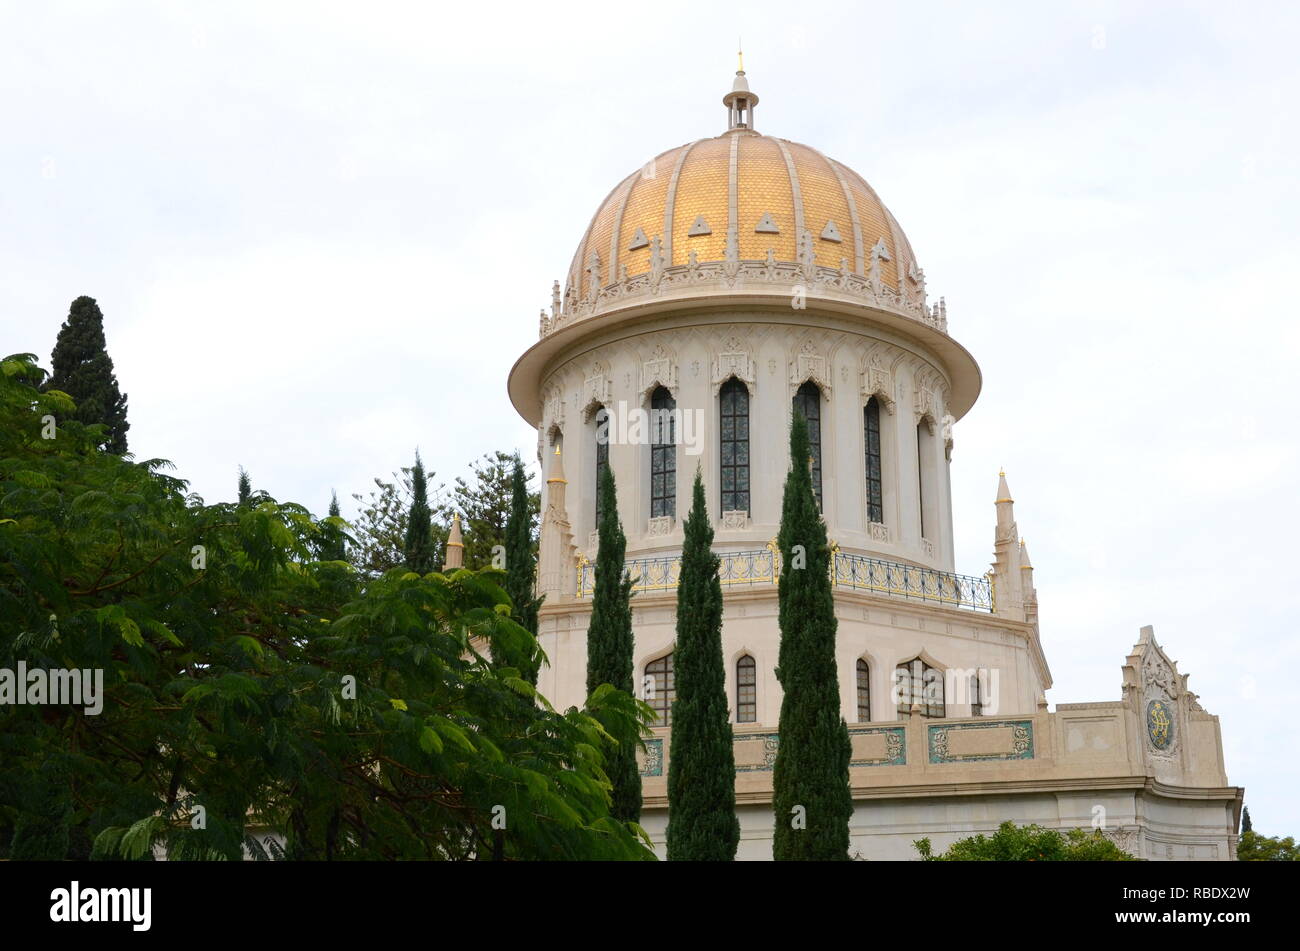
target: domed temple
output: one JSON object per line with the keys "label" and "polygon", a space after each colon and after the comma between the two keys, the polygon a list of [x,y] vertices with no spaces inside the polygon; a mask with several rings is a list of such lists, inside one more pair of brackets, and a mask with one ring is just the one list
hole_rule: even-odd
{"label": "domed temple", "polygon": [[1033,571],[1004,475],[996,484],[992,567],[985,573],[960,574],[955,563],[950,483],[953,430],[980,394],[981,373],[972,355],[950,334],[945,302],[928,294],[926,275],[899,223],[862,176],[814,148],[758,132],[754,118],[758,102],[742,67],[726,96],[726,131],[664,151],[627,175],[599,205],[539,323],[539,340],[519,358],[508,380],[512,403],[537,432],[545,484],[539,557],[540,641],[550,661],[538,685],[558,708],[582,704],[596,543],[598,472],[613,468],[634,591],[635,676],[660,717],[642,763],[645,827],[662,853],[667,818],[666,763],[674,686],[675,591],[684,522],[696,466],[703,472],[724,591],[723,647],[733,724],[741,858],[771,858],[771,784],[781,693],[774,671],[779,645],[776,546],[793,406],[810,420],[814,485],[832,545],[840,697],[851,740],[852,853],[871,860],[917,858],[912,841],[928,835],[937,849],[1008,820],[1057,828],[1099,828],[1132,854],[1149,859],[1233,859],[1243,790],[1227,785],[1218,720],[1204,710],[1148,627],[1124,660],[1118,700],[1047,706],[1052,679],[1040,635]]}

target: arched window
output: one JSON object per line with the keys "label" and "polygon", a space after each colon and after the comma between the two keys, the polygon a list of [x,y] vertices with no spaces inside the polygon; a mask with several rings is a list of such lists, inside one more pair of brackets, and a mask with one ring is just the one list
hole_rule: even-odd
{"label": "arched window", "polygon": [[750,511],[749,477],[749,392],[744,384],[732,376],[720,389],[720,451],[721,511]]}
{"label": "arched window", "polygon": [[675,515],[676,484],[675,401],[667,389],[661,386],[654,391],[651,398],[651,503],[650,514],[652,518]]}
{"label": "arched window", "polygon": [[898,712],[901,718],[909,717],[913,703],[919,704],[921,715],[928,717],[945,717],[943,672],[927,664],[919,657],[897,666],[895,673],[898,697]]}
{"label": "arched window", "polygon": [[971,716],[975,717],[983,715],[983,699],[981,693],[981,687],[979,673],[979,669],[971,670],[969,677],[969,692],[971,711]]}
{"label": "arched window", "polygon": [[743,723],[756,722],[756,661],[751,655],[744,655],[737,660],[736,669],[737,695],[737,723]]}
{"label": "arched window", "polygon": [[602,406],[597,409],[593,417],[595,433],[595,485],[594,498],[595,528],[599,530],[602,513],[601,506],[600,486],[604,471],[609,467],[609,427],[610,421],[608,411]]}
{"label": "arched window", "polygon": [[868,521],[872,523],[883,523],[882,466],[879,401],[874,395],[867,403],[864,410],[865,473]]}
{"label": "arched window", "polygon": [[935,437],[931,429],[933,421],[926,417],[917,426],[918,493],[920,528],[921,537],[934,542],[938,537],[937,520],[938,486],[934,447]]}
{"label": "arched window", "polygon": [[805,382],[798,390],[793,401],[793,408],[803,413],[808,423],[813,488],[819,510],[822,508],[822,463],[820,418],[821,394],[817,385],[810,380]]}
{"label": "arched window", "polygon": [[658,726],[670,726],[672,704],[675,700],[674,653],[669,653],[647,664],[645,669],[646,677],[650,678],[648,703],[654,709]]}
{"label": "arched window", "polygon": [[870,690],[869,681],[870,673],[869,666],[864,659],[858,659],[856,664],[857,690],[858,722],[867,722],[871,721],[870,708]]}

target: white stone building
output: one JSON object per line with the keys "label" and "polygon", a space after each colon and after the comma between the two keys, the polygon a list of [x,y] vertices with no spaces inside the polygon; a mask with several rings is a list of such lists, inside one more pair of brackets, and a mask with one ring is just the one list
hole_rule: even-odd
{"label": "white stone building", "polygon": [[[1147,627],[1123,665],[1120,700],[1048,707],[1044,694],[1053,682],[1040,637],[1032,566],[1018,532],[1005,477],[997,485],[993,567],[981,577],[959,574],[954,559],[949,463],[955,426],[976,400],[982,382],[976,361],[949,333],[945,304],[928,299],[925,274],[899,224],[860,175],[808,146],[761,134],[754,127],[755,96],[741,70],[725,99],[727,131],[665,151],[618,183],[597,210],[539,328],[539,340],[517,362],[508,381],[513,404],[538,431],[545,485],[539,572],[541,645],[550,659],[538,686],[559,708],[583,703],[599,466],[613,467],[636,593],[633,602],[638,684],[650,679],[662,721],[643,764],[646,828],[661,848],[666,824],[666,779],[677,564],[695,467],[702,466],[722,567],[725,603],[723,639],[734,725],[741,858],[771,858],[771,775],[781,694],[776,680],[778,531],[792,404],[806,411],[814,438],[814,477],[833,548],[840,695],[852,742],[852,850],[868,859],[915,859],[912,840],[928,835],[938,849],[1008,819],[1062,828],[1102,826],[1123,848],[1148,859],[1233,859],[1243,790],[1227,785],[1217,718],[1205,712]],[[674,410],[672,426],[645,425],[639,411]]]}

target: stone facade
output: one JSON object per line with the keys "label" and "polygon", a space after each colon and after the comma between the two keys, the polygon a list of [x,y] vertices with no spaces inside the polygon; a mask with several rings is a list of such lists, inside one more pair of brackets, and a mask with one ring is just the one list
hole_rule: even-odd
{"label": "stone facade", "polygon": [[[617,186],[584,235],[564,292],[556,282],[535,343],[510,375],[510,394],[521,415],[536,427],[545,482],[539,568],[540,642],[550,661],[538,686],[557,708],[583,703],[598,463],[614,470],[633,577],[636,680],[674,647],[676,561],[696,465],[703,474],[724,584],[723,648],[734,718],[740,721],[737,660],[754,658],[754,696],[744,721],[734,723],[742,858],[771,858],[771,771],[782,692],[773,674],[779,646],[775,545],[788,458],[790,401],[809,382],[819,397],[823,517],[833,544],[839,688],[853,747],[853,851],[868,859],[915,859],[912,840],[927,835],[937,848],[1010,820],[1061,828],[1100,827],[1123,848],[1149,859],[1233,859],[1242,790],[1227,784],[1217,719],[1204,711],[1148,627],[1124,663],[1120,700],[1047,707],[1052,680],[1040,636],[1033,569],[1004,476],[998,482],[992,565],[984,574],[959,575],[954,559],[950,474],[954,427],[978,396],[981,376],[972,356],[949,335],[946,306],[926,303],[924,275],[897,223],[860,177],[803,146],[757,135],[752,122],[757,96],[737,85],[728,110],[735,125],[722,135],[667,154]],[[734,379],[748,397],[748,509],[724,506],[720,441],[721,389]],[[659,391],[677,409],[674,465],[668,489],[678,508],[655,511],[650,435],[633,425]],[[659,728],[643,756],[646,829],[661,848],[666,826],[667,728]],[[945,682],[939,714],[896,693],[895,668],[915,660]],[[879,420],[879,506],[870,505],[863,411],[873,399]]]}

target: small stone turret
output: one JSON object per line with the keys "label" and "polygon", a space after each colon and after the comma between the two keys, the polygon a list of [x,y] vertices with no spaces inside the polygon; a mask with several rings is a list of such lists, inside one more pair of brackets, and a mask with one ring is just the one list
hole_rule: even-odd
{"label": "small stone turret", "polygon": [[459,513],[455,513],[448,536],[443,571],[449,571],[463,567],[464,561],[464,546]]}

